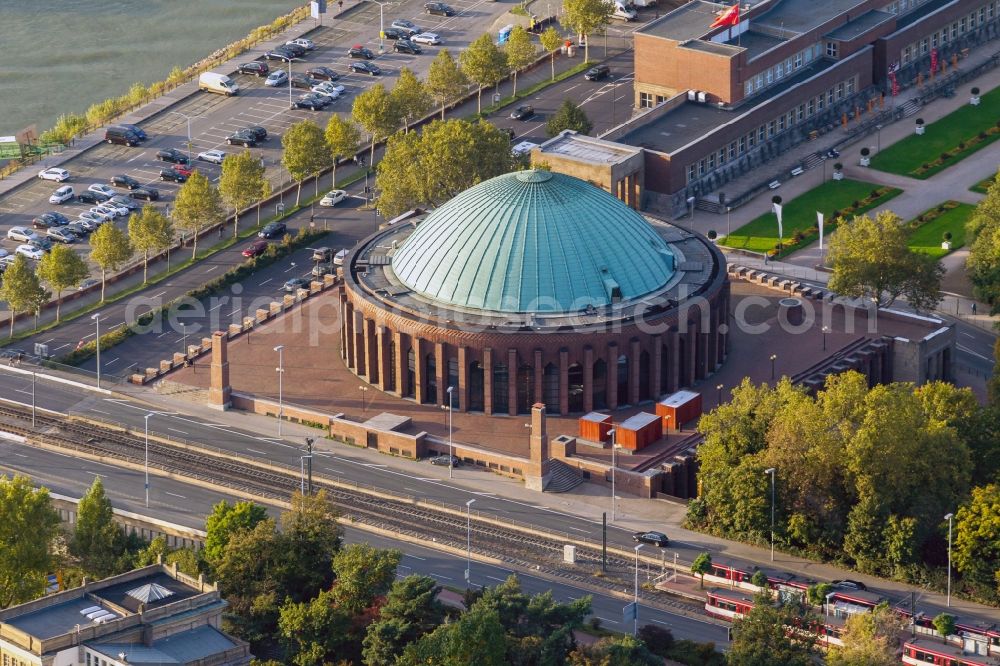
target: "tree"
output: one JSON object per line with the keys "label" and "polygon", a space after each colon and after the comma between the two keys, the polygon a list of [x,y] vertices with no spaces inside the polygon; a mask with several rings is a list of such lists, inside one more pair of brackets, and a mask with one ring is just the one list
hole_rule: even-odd
{"label": "tree", "polygon": [[467,49],[461,53],[459,59],[462,70],[468,79],[476,83],[478,87],[477,102],[477,113],[482,113],[481,96],[483,88],[496,85],[501,81],[508,70],[506,54],[494,43],[492,35],[487,33],[482,35],[471,43]]}
{"label": "tree", "polygon": [[337,522],[337,514],[324,489],[307,496],[297,492],[291,496],[291,508],[280,516],[280,545],[285,563],[282,573],[282,584],[287,594],[296,600],[309,599],[332,582],[334,558],[341,546],[342,532]]}
{"label": "tree", "polygon": [[391,105],[398,110],[400,119],[404,122],[404,131],[407,131],[410,124],[428,114],[433,104],[433,100],[424,83],[420,81],[410,69],[404,66],[400,68],[399,76],[390,94]]}
{"label": "tree", "polygon": [[321,666],[333,662],[337,651],[346,641],[352,616],[344,609],[337,605],[332,592],[322,591],[310,601],[299,603],[289,600],[280,609],[278,624],[281,635],[285,642],[292,650],[293,655],[292,662],[297,666]]}
{"label": "tree", "polygon": [[755,594],[753,608],[741,619],[736,621],[733,628],[733,638],[727,658],[731,666],[810,666],[813,662],[813,647],[817,637],[811,632],[798,632],[793,637],[788,635],[788,627],[809,627],[817,621],[805,608],[794,604],[776,605],[766,593]]}
{"label": "tree", "polygon": [[563,15],[560,20],[563,25],[568,26],[585,40],[585,61],[589,61],[589,36],[598,29],[608,24],[614,9],[613,3],[608,0],[563,0]]}
{"label": "tree", "polygon": [[513,72],[513,94],[516,98],[518,72],[535,62],[536,48],[532,41],[531,36],[523,26],[515,25],[509,36],[508,40],[504,45],[508,68]]}
{"label": "tree", "polygon": [[47,584],[47,575],[55,569],[52,551],[53,542],[59,531],[60,520],[57,512],[53,509],[48,490],[44,488],[34,488],[30,479],[24,476],[0,476],[0,542],[6,545],[0,549],[0,609],[31,600],[43,594]]}
{"label": "tree", "polygon": [[336,172],[338,161],[349,156],[357,153],[360,141],[360,133],[354,121],[344,119],[339,114],[333,113],[329,120],[324,133],[326,144],[330,152],[332,166],[331,187],[336,189]]}
{"label": "tree", "polygon": [[954,550],[953,554],[955,566],[961,573],[964,580],[981,588],[992,588],[996,582],[996,576],[1000,569],[1000,485],[990,484],[983,487],[973,489],[969,501],[958,509],[956,516]]}
{"label": "tree", "polygon": [[383,85],[379,83],[364,91],[356,96],[352,105],[352,119],[371,135],[371,149],[369,165],[374,165],[374,152],[375,146],[381,139],[386,139],[396,131],[399,125],[401,113],[394,101]]}
{"label": "tree", "polygon": [[397,666],[416,666],[424,664],[494,666],[506,666],[504,631],[496,611],[485,607],[474,607],[461,615],[456,622],[442,625],[416,642],[407,646],[403,654],[396,662]]}
{"label": "tree", "polygon": [[213,566],[219,586],[231,609],[230,621],[235,634],[244,639],[253,642],[271,639],[278,628],[279,608],[286,596],[280,576],[284,561],[275,521],[269,517],[259,522],[251,529],[241,529],[233,533]]}
{"label": "tree", "polygon": [[885,604],[881,604],[869,613],[851,614],[846,621],[841,638],[844,646],[832,649],[828,652],[826,662],[830,666],[892,666],[899,663],[899,659],[896,655],[900,633],[905,626],[901,617]]}
{"label": "tree", "polygon": [[162,251],[170,247],[174,234],[173,224],[157,207],[151,204],[146,204],[138,214],[133,213],[130,217],[128,223],[128,234],[134,249],[143,254],[143,283],[147,282],[148,261],[150,253]]}
{"label": "tree", "polygon": [[971,241],[967,265],[969,277],[973,284],[976,296],[991,305],[991,315],[1000,312],[1000,170],[989,188],[986,195],[977,205],[966,226],[967,234]]}
{"label": "tree", "polygon": [[769,582],[767,576],[763,571],[758,569],[759,570],[755,571],[751,578],[751,583],[759,588],[764,589],[769,589]]}
{"label": "tree", "polygon": [[441,120],[444,121],[445,108],[448,102],[458,97],[469,84],[468,79],[447,48],[442,48],[431,63],[427,76],[425,84],[427,90],[433,99],[441,108]]}
{"label": "tree", "polygon": [[571,666],[662,666],[663,659],[652,653],[642,641],[635,637],[627,634],[623,636],[603,638],[591,646],[578,648],[570,655],[567,663]]}
{"label": "tree", "polygon": [[259,523],[267,518],[267,508],[249,501],[238,501],[232,504],[224,500],[213,506],[212,513],[206,517],[206,535],[203,553],[208,563],[213,566],[219,562],[230,540],[235,533],[245,530],[251,530]]}
{"label": "tree", "polygon": [[476,184],[493,177],[513,170],[514,164],[508,137],[488,123],[480,122],[472,123],[462,120],[432,121],[419,135],[414,133],[396,135],[389,140],[385,154],[377,169],[377,185],[380,191],[378,206],[379,212],[388,219],[419,205],[437,205]]}
{"label": "tree", "polygon": [[118,560],[125,550],[125,538],[121,527],[114,520],[110,500],[106,497],[100,476],[96,476],[91,486],[81,499],[77,511],[77,519],[69,550],[71,554],[78,558],[84,571],[99,578],[104,578],[115,573]]}
{"label": "tree", "polygon": [[553,137],[557,135],[564,130],[569,129],[573,130],[581,134],[589,134],[593,127],[585,112],[571,100],[566,99],[560,106],[547,123],[546,129],[548,136]]}
{"label": "tree", "polygon": [[264,184],[266,180],[265,168],[261,160],[256,157],[247,149],[243,152],[227,155],[223,161],[218,186],[219,192],[224,202],[234,209],[234,238],[238,237],[238,225],[240,212],[248,208],[254,203],[262,199],[265,192]]}
{"label": "tree", "polygon": [[336,581],[332,590],[334,599],[338,605],[352,615],[357,615],[374,604],[376,598],[385,594],[393,583],[397,567],[402,555],[399,550],[380,550],[366,543],[348,545],[333,557],[333,568],[336,574]]}
{"label": "tree", "polygon": [[56,301],[56,321],[59,322],[61,305],[60,300],[62,292],[69,288],[79,286],[80,282],[88,276],[89,272],[86,262],[75,252],[66,245],[57,245],[39,261],[37,269],[38,278],[48,283],[55,293]]}
{"label": "tree", "polygon": [[282,163],[289,172],[291,176],[298,184],[296,200],[296,207],[300,202],[301,190],[303,179],[312,176],[318,176],[322,170],[329,167],[331,163],[331,157],[326,145],[323,131],[312,121],[307,119],[294,124],[287,130],[282,138],[283,151],[282,156]]}
{"label": "tree", "polygon": [[942,637],[944,642],[947,642],[947,637],[955,634],[956,628],[956,619],[954,616],[947,613],[941,613],[934,617],[932,622],[935,629]]}
{"label": "tree", "polygon": [[0,284],[0,300],[6,301],[8,309],[11,313],[10,322],[10,336],[13,337],[16,314],[20,312],[30,312],[34,310],[41,296],[45,293],[27,258],[22,255],[16,255],[14,260],[3,273],[3,278]]}
{"label": "tree", "polygon": [[90,257],[98,266],[101,270],[101,301],[104,302],[107,273],[116,271],[133,256],[133,250],[128,236],[115,224],[109,223],[100,226],[90,237],[91,250]]}
{"label": "tree", "polygon": [[944,270],[937,261],[910,249],[907,244],[907,234],[899,217],[890,211],[883,211],[872,218],[866,215],[857,217],[850,223],[840,225],[830,238],[828,257],[833,270],[829,283],[831,289],[840,294],[872,301],[880,308],[887,307],[902,295],[918,311],[927,311],[939,302],[940,283]]}
{"label": "tree", "polygon": [[543,47],[550,55],[551,81],[555,79],[554,62],[555,54],[560,50],[563,44],[563,38],[556,29],[555,27],[550,25],[540,36],[540,41]]}
{"label": "tree", "polygon": [[208,178],[196,170],[179,189],[175,198],[173,213],[173,220],[180,229],[193,235],[192,260],[196,258],[198,237],[203,229],[223,223],[225,216],[220,194],[217,188],[212,185]]}
{"label": "tree", "polygon": [[691,574],[700,576],[700,587],[704,588],[704,576],[712,570],[712,559],[710,553],[706,552],[703,552],[696,556],[691,566]]}
{"label": "tree", "polygon": [[827,602],[826,596],[834,589],[831,583],[817,583],[808,587],[806,593],[807,600],[813,605],[820,606]]}
{"label": "tree", "polygon": [[440,589],[435,580],[427,576],[411,575],[394,582],[379,612],[379,619],[368,626],[363,645],[364,663],[368,666],[392,665],[407,645],[417,640],[437,627],[444,619],[444,606],[436,599]]}

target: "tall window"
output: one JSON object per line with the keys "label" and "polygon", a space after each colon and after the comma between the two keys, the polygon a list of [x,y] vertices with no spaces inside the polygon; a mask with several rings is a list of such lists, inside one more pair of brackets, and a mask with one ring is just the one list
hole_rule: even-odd
{"label": "tall window", "polygon": [[831,41],[826,43],[826,55],[832,58],[836,58],[838,54],[838,46],[836,42]]}

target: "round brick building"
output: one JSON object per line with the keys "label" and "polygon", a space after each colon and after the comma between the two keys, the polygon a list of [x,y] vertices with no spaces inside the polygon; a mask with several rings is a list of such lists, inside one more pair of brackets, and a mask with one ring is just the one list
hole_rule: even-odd
{"label": "round brick building", "polygon": [[364,380],[384,391],[422,403],[454,407],[460,411],[510,415],[528,412],[534,402],[544,403],[549,414],[567,414],[634,405],[690,385],[714,370],[726,358],[729,291],[722,254],[703,237],[675,226],[647,219],[605,191],[571,176],[539,170],[504,174],[469,189],[430,213],[394,222],[357,245],[344,262],[344,289],[341,296],[342,354],[347,365]]}

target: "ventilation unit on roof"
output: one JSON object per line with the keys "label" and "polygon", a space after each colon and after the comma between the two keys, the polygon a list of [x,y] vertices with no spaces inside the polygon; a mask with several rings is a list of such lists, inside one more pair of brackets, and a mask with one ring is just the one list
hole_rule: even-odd
{"label": "ventilation unit on roof", "polygon": [[707,96],[705,92],[699,91],[697,94],[697,101],[700,103],[705,103],[707,100]]}
{"label": "ventilation unit on roof", "polygon": [[688,90],[687,93],[687,97],[689,101],[695,101],[697,97],[698,92],[694,90]]}

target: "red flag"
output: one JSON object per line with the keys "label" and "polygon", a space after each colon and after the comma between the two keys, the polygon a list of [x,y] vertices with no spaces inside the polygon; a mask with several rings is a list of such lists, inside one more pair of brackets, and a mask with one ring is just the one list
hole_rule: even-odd
{"label": "red flag", "polygon": [[730,26],[735,26],[739,24],[739,4],[736,4],[720,13],[715,22],[711,24],[711,28]]}

